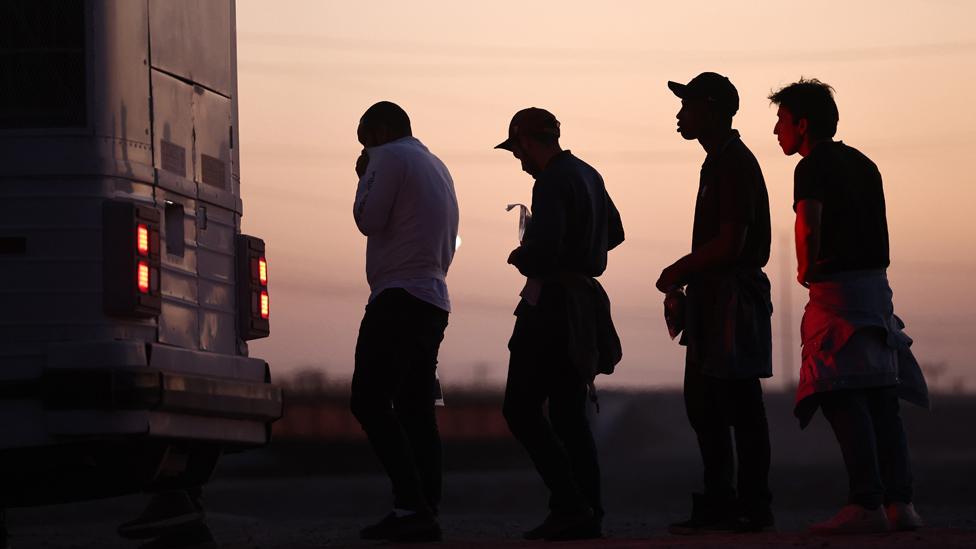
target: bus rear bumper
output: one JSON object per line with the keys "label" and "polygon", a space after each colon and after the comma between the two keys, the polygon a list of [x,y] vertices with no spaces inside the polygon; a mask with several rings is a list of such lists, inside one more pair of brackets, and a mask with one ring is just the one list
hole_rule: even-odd
{"label": "bus rear bumper", "polygon": [[47,346],[43,364],[17,363],[20,368],[4,368],[0,384],[0,424],[5,436],[0,436],[0,449],[73,442],[80,439],[135,436],[195,441],[241,447],[263,445],[270,441],[270,425],[282,415],[282,390],[271,383],[268,364],[260,359],[195,351],[135,341],[109,341],[51,344]]}

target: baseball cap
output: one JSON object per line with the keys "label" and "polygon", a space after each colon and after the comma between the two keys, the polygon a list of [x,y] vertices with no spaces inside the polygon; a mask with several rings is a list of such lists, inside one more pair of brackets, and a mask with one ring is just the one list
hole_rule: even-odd
{"label": "baseball cap", "polygon": [[739,105],[739,98],[736,88],[727,77],[713,72],[703,72],[684,85],[670,80],[667,85],[676,96],[683,99],[690,98],[698,98],[713,103],[718,107],[733,115],[737,112]]}
{"label": "baseball cap", "polygon": [[515,142],[519,136],[550,135],[558,138],[560,134],[560,124],[553,114],[544,109],[533,107],[519,110],[513,117],[509,126],[508,138],[493,148],[512,151]]}

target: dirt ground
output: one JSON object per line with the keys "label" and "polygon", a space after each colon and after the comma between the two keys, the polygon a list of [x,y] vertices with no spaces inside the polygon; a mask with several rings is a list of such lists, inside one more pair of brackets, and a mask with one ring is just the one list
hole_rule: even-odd
{"label": "dirt ground", "polygon": [[[376,474],[350,477],[307,477],[216,480],[206,491],[209,523],[222,547],[247,549],[388,546],[392,544],[358,541],[358,528],[385,513],[388,491],[385,478]],[[645,500],[630,498],[644,479],[634,478],[629,482],[617,480],[607,486],[608,495],[622,494],[626,506],[610,506],[605,528],[607,539],[587,542],[546,543],[545,547],[601,547],[624,548],[651,547],[909,547],[976,548],[976,514],[972,505],[957,504],[944,506],[920,502],[918,507],[932,527],[912,533],[826,538],[803,534],[804,526],[826,517],[835,508],[777,509],[778,532],[760,535],[689,537],[668,536],[666,524],[683,516],[685,501],[653,499],[651,485],[642,486]],[[520,541],[521,532],[535,525],[544,515],[545,494],[531,470],[447,474],[442,524],[446,535],[442,548],[538,547],[541,543]],[[138,512],[146,497],[130,496],[85,503],[11,510],[9,518],[12,548],[122,548],[139,546],[115,536],[115,526]],[[669,493],[680,483],[675,482],[659,487]]]}
{"label": "dirt ground", "polygon": [[[736,536],[676,537],[666,534],[667,523],[684,518],[690,507],[692,491],[700,489],[701,477],[695,441],[683,415],[678,394],[612,394],[601,396],[601,413],[592,421],[602,461],[606,515],[604,540],[551,544],[521,541],[521,532],[536,525],[545,515],[547,493],[521,449],[512,441],[445,440],[446,467],[441,522],[446,536],[442,548],[469,547],[784,547],[836,548],[859,547],[936,547],[942,549],[976,547],[976,441],[971,434],[976,404],[969,398],[940,399],[932,413],[906,407],[903,413],[913,452],[916,505],[929,527],[914,533],[825,538],[804,534],[807,525],[827,518],[845,502],[846,478],[836,444],[821,417],[802,433],[789,414],[789,398],[772,395],[767,399],[773,448],[771,479],[778,533]],[[278,440],[268,448],[226,457],[204,493],[210,526],[222,547],[247,549],[390,546],[356,539],[359,528],[383,516],[390,508],[389,484],[365,444]],[[116,537],[115,526],[139,513],[147,499],[143,494],[89,502],[8,510],[12,548],[131,548],[139,545]]]}

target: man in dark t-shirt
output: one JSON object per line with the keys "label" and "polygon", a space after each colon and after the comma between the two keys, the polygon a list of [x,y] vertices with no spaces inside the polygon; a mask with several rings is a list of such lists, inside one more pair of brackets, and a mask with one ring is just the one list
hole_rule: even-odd
{"label": "man in dark t-shirt", "polygon": [[904,324],[894,315],[891,291],[885,271],[889,264],[889,244],[882,178],[876,165],[860,151],[834,139],[839,116],[831,87],[815,79],[795,82],[772,94],[769,99],[779,106],[774,132],[785,155],[801,154],[802,158],[795,169],[794,200],[796,223],[797,280],[811,292],[801,325],[802,362],[794,412],[804,428],[818,407],[831,425],[840,446],[849,477],[848,503],[833,518],[810,527],[812,532],[825,534],[883,532],[891,529],[914,530],[923,524],[912,503],[912,478],[906,437],[899,414],[899,397],[920,405],[929,405],[923,374],[909,348],[911,341],[902,331]]}
{"label": "man in dark t-shirt", "polygon": [[681,137],[698,140],[708,154],[701,170],[690,253],[663,270],[655,286],[667,295],[666,304],[686,293],[683,344],[687,346],[684,393],[687,415],[698,439],[704,467],[704,494],[694,494],[691,519],[670,525],[669,531],[678,535],[724,531],[759,531],[773,526],[768,481],[770,446],[760,378],[771,377],[770,285],[762,269],[768,261],[770,248],[770,223],[768,197],[760,165],[730,124],[738,106],[738,92],[726,77],[713,73],[702,73],[686,85],[669,81],[669,87],[683,102],[677,117]]}
{"label": "man in dark t-shirt", "polygon": [[886,269],[889,265],[889,248],[885,204],[881,176],[877,166],[861,152],[843,143],[827,140],[818,145],[796,166],[794,192],[794,211],[799,201],[810,200],[824,204],[821,219],[820,246],[815,267],[820,275],[867,269]]}

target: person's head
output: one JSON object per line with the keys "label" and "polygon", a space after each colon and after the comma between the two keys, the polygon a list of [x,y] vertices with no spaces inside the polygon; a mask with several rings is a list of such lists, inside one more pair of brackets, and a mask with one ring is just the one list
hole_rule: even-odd
{"label": "person's head", "polygon": [[838,109],[833,96],[833,88],[817,79],[801,79],[799,81],[784,87],[769,96],[769,100],[778,106],[776,123],[774,127],[774,132],[784,153],[789,156],[798,152],[806,156],[816,143],[833,138],[836,133],[839,116]]}
{"label": "person's head", "polygon": [[407,114],[401,107],[394,103],[386,101],[381,101],[369,107],[361,117],[357,131],[358,140],[365,147],[375,147],[406,136],[411,136],[412,132],[409,118]]}
{"label": "person's head", "polygon": [[515,157],[521,161],[522,170],[535,177],[539,175],[552,157],[561,151],[559,143],[560,131],[560,124],[553,114],[543,109],[532,107],[518,111],[511,120],[507,139],[494,148],[511,151]]}
{"label": "person's head", "polygon": [[713,72],[703,72],[686,84],[669,81],[668,86],[675,95],[681,99],[681,107],[677,114],[677,131],[687,140],[692,140],[726,131],[731,128],[732,119],[739,106],[739,97],[735,87],[728,78]]}

